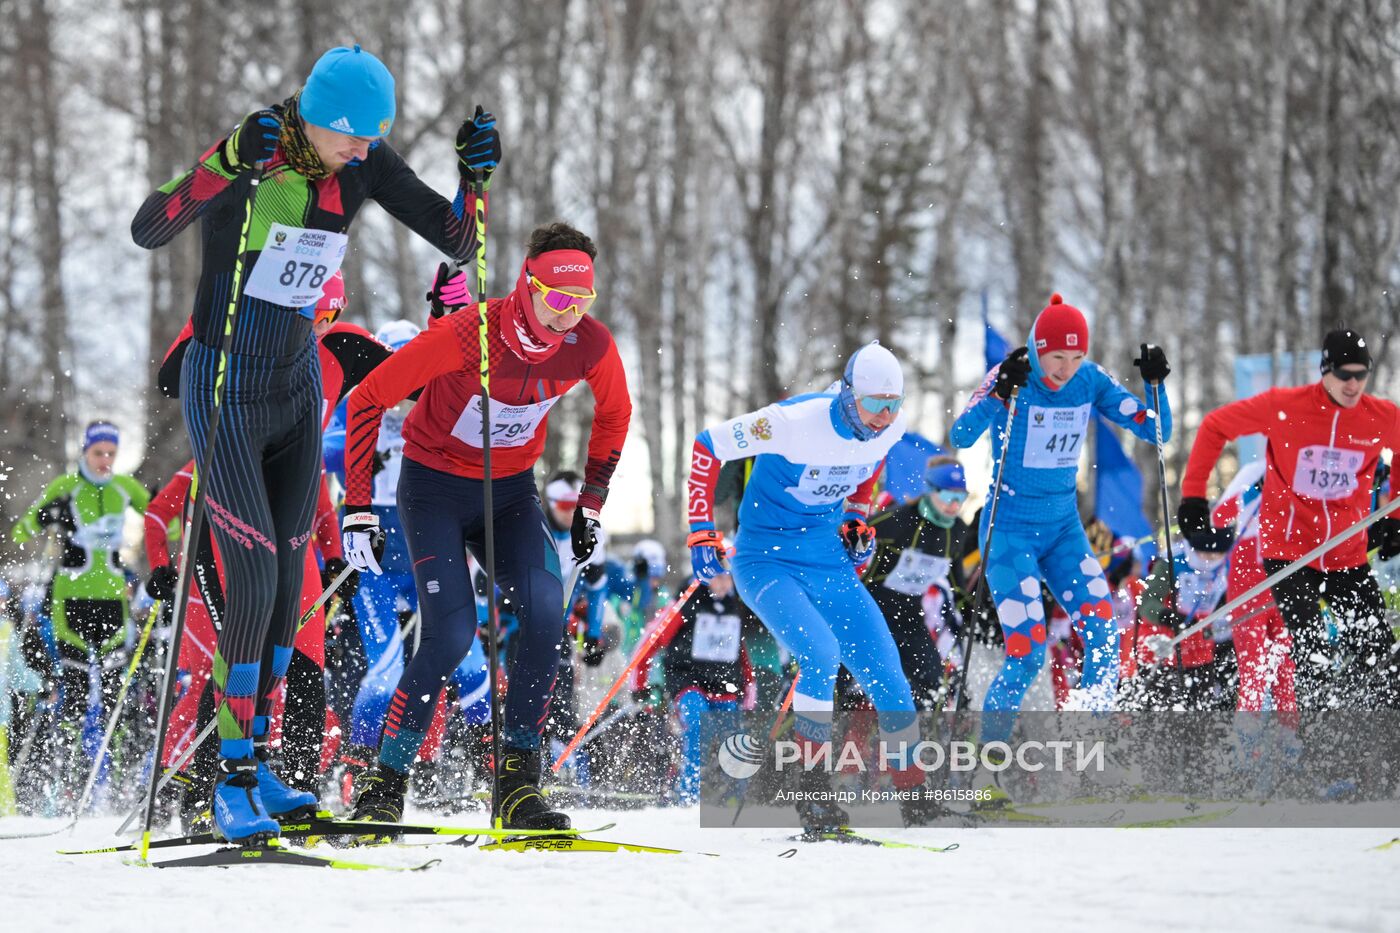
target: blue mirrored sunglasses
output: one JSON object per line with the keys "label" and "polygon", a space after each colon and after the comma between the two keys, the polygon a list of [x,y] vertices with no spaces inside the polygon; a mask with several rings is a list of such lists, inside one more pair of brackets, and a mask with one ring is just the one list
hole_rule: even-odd
{"label": "blue mirrored sunglasses", "polygon": [[873,415],[885,411],[893,414],[898,412],[904,400],[902,396],[890,398],[880,398],[872,396],[862,396],[859,401],[862,408]]}
{"label": "blue mirrored sunglasses", "polygon": [[940,489],[934,492],[935,497],[944,503],[953,504],[961,504],[966,501],[969,495],[967,491],[957,490]]}

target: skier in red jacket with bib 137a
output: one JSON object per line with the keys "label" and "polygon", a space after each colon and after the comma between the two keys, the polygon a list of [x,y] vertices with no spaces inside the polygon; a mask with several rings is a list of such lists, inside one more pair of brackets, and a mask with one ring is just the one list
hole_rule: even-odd
{"label": "skier in red jacket with bib 137a", "polygon": [[[1324,338],[1321,381],[1306,386],[1275,388],[1209,412],[1196,435],[1183,482],[1178,519],[1184,535],[1210,526],[1210,509],[1205,497],[1208,479],[1225,443],[1241,435],[1263,433],[1268,443],[1259,523],[1265,568],[1271,575],[1369,514],[1374,475],[1382,448],[1400,449],[1400,407],[1364,393],[1373,360],[1365,339],[1351,330],[1333,330]],[[1395,641],[1384,615],[1381,592],[1367,561],[1367,536],[1358,533],[1271,587],[1292,637],[1299,709],[1394,707],[1397,699]],[[1400,521],[1382,518],[1372,539],[1379,540],[1382,559],[1400,554]],[[1320,607],[1324,597],[1340,633],[1336,645],[1329,645]]]}

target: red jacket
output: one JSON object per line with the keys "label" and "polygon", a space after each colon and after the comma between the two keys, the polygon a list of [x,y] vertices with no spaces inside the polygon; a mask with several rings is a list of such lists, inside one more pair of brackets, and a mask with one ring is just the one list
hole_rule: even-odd
{"label": "red jacket", "polygon": [[[1400,450],[1400,407],[1367,394],[1350,410],[1334,403],[1319,382],[1301,387],[1271,389],[1253,397],[1230,403],[1208,414],[1198,430],[1182,484],[1183,497],[1205,497],[1208,479],[1225,443],[1239,436],[1260,433],[1267,438],[1267,452],[1260,520],[1262,554],[1267,558],[1293,561],[1370,513],[1374,472],[1382,449]],[[1310,564],[1319,570],[1339,570],[1365,565],[1367,535],[1358,533]]]}
{"label": "red jacket", "polygon": [[[478,316],[469,309],[431,321],[430,326],[379,366],[350,394],[347,407],[346,468],[346,510],[369,508],[372,488],[371,466],[383,411],[423,386],[421,397],[403,424],[404,456],[435,470],[479,480],[483,475],[481,428]],[[548,408],[580,381],[587,381],[596,399],[580,504],[600,508],[626,436],[632,410],[624,369],[610,332],[591,316],[584,317],[551,357],[536,364],[526,363],[509,350],[499,332],[504,299],[491,299],[488,304],[493,476],[504,477],[530,470],[544,449]]]}

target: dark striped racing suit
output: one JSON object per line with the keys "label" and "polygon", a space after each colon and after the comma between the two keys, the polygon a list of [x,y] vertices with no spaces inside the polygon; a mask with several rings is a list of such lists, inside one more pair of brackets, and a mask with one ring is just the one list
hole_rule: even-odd
{"label": "dark striped racing suit", "polygon": [[[200,481],[207,483],[207,516],[225,561],[227,612],[213,663],[221,757],[240,758],[251,756],[253,737],[266,735],[269,712],[291,658],[305,548],[310,537],[321,465],[322,390],[311,316],[316,301],[303,298],[333,272],[345,251],[343,236],[361,206],[370,198],[445,254],[462,261],[475,250],[472,196],[463,185],[452,203],[425,185],[387,143],[379,142],[362,161],[314,181],[289,167],[279,147],[257,187],[243,270],[243,294],[232,329],[231,351],[223,362],[220,349],[252,179],[251,172],[229,170],[216,143],[197,164],[150,195],[131,223],[135,243],[149,249],[161,247],[197,218],[201,221],[202,266],[193,311],[193,338],[183,361],[180,395]],[[203,462],[215,401],[214,388],[221,364],[226,368],[223,408],[211,462]],[[257,268],[266,253],[268,268]]]}

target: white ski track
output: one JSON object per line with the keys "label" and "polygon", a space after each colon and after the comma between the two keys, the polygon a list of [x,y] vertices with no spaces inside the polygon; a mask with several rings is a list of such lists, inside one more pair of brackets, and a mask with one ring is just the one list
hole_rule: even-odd
{"label": "white ski track", "polygon": [[[794,858],[776,858],[794,845],[773,829],[701,829],[695,809],[670,808],[620,811],[572,811],[579,826],[617,820],[613,838],[641,844],[717,853],[721,856],[581,853],[483,853],[454,846],[434,847],[443,863],[424,873],[311,871],[291,866],[254,866],[202,871],[135,871],[113,856],[58,856],[54,849],[110,845],[119,817],[90,817],[64,838],[17,839],[0,844],[0,913],[6,930],[152,931],[152,926],[223,914],[241,902],[257,912],[257,926],[295,931],[493,929],[569,928],[570,933],[656,929],[738,931],[869,929],[876,918],[880,930],[926,925],[932,916],[945,929],[1128,930],[1400,930],[1400,846],[1376,851],[1396,830],[1181,828],[1162,829],[977,827],[912,830],[865,827],[866,835],[919,844],[960,846],[952,856],[860,845],[804,844]],[[347,858],[401,866],[422,862],[421,852],[378,847],[353,850]],[[0,819],[0,832],[45,830],[66,820]],[[1013,892],[997,886],[1010,876],[1026,880]]]}

